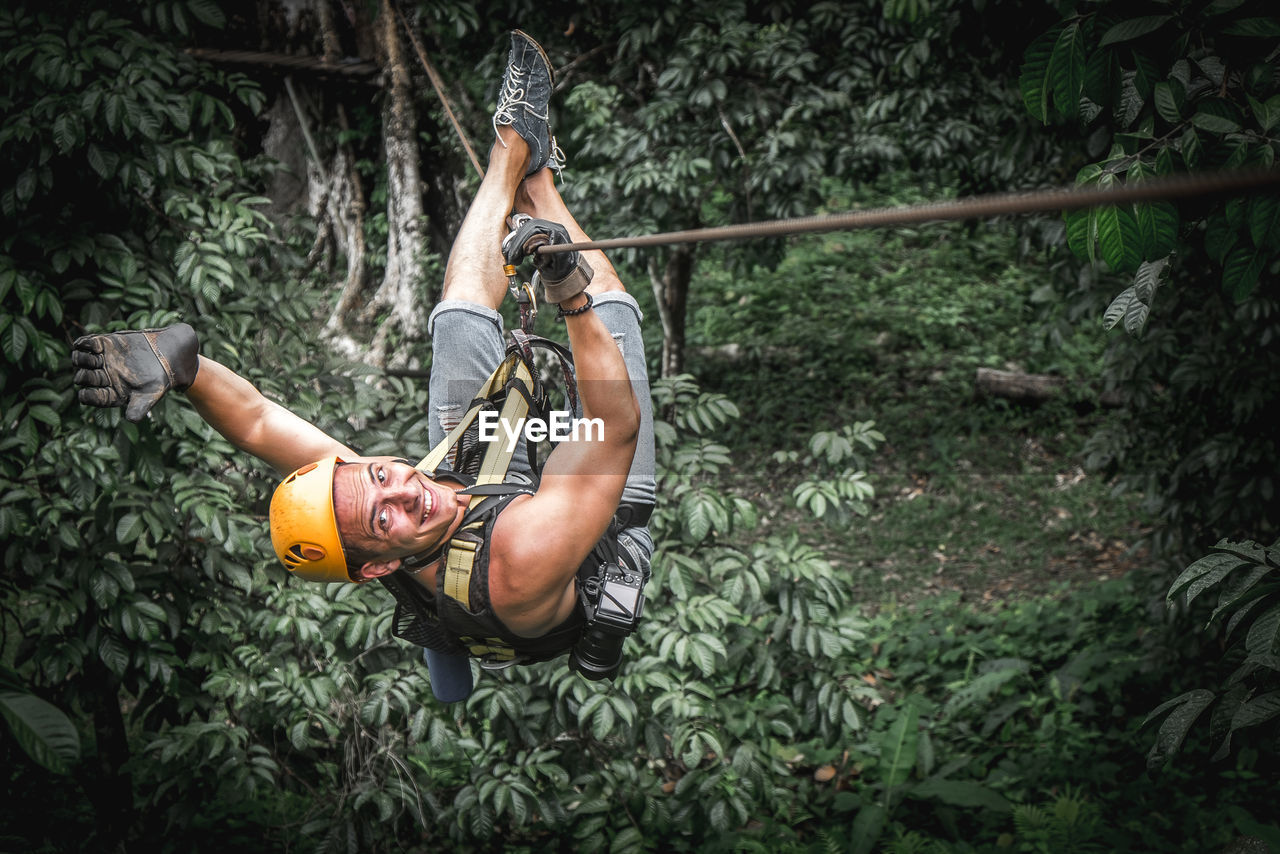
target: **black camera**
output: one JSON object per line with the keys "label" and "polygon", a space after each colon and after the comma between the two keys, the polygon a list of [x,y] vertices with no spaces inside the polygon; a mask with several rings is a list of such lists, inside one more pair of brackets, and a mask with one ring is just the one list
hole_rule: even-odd
{"label": "black camera", "polygon": [[625,638],[634,631],[641,617],[644,602],[643,589],[645,579],[641,573],[618,563],[611,562],[602,565],[598,575],[582,584],[581,593],[587,623],[580,638],[569,653],[569,668],[592,680],[612,678],[620,668]]}

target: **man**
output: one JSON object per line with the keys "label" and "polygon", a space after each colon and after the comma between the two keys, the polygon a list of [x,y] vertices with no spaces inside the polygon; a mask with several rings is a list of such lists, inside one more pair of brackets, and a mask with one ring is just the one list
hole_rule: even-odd
{"label": "man", "polygon": [[[379,577],[398,597],[397,619],[426,621],[425,647],[434,693],[445,702],[463,699],[472,691],[471,669],[463,653],[513,661],[546,659],[562,653],[582,635],[586,619],[581,587],[603,555],[615,555],[629,578],[647,577],[652,543],[645,523],[655,498],[653,433],[639,310],[602,251],[533,254],[547,299],[558,303],[568,332],[584,419],[598,419],[602,429],[577,432],[557,444],[540,473],[531,471],[525,454],[516,453],[509,478],[527,484],[492,499],[464,494],[472,478],[445,465],[427,473],[398,458],[363,456],[272,401],[232,370],[199,354],[190,326],[91,336],[77,340],[73,357],[81,402],[100,406],[127,405],[127,417],[138,421],[170,387],[183,390],[199,414],[234,445],[289,473],[272,498],[272,542],[285,567],[308,580],[361,582]],[[485,176],[460,229],[446,267],[442,298],[427,322],[432,344],[430,444],[437,446],[504,356],[500,305],[509,286],[503,260],[514,263],[547,243],[581,242],[588,239],[563,202],[552,176],[558,154],[547,120],[552,74],[544,52],[529,36],[515,30],[494,122],[497,137]],[[451,556],[474,549],[459,591]]]}

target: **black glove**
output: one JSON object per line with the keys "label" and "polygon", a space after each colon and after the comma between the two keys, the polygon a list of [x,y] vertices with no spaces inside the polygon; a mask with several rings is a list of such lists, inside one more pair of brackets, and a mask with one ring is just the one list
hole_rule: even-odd
{"label": "black glove", "polygon": [[194,380],[198,369],[198,340],[193,328],[183,322],[169,327],[84,336],[73,343],[72,363],[77,369],[74,378],[81,404],[102,407],[126,406],[125,418],[133,422],[139,422],[169,389],[186,390]]}
{"label": "black glove", "polygon": [[505,261],[513,266],[532,253],[538,277],[542,281],[546,302],[561,303],[586,290],[594,273],[578,251],[539,254],[534,251],[544,244],[561,245],[573,242],[564,226],[547,220],[529,218],[522,223],[504,239],[502,246]]}

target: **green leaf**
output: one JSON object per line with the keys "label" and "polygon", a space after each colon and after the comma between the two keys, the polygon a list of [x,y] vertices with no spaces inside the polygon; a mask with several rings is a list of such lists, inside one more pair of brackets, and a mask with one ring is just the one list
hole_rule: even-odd
{"label": "green leaf", "polygon": [[215,0],[188,0],[187,7],[194,17],[205,25],[221,29],[225,26],[225,15]]}
{"label": "green leaf", "polygon": [[1164,120],[1172,124],[1176,124],[1182,120],[1182,110],[1185,100],[1185,96],[1181,86],[1174,87],[1171,83],[1163,81],[1155,84],[1153,91],[1153,98],[1157,112]]}
{"label": "green leaf", "polygon": [[48,770],[58,774],[68,774],[80,758],[80,741],[75,726],[61,710],[40,698],[27,693],[5,692],[0,694],[0,712],[20,747],[37,763]]}
{"label": "green leaf", "polygon": [[862,806],[852,824],[850,836],[851,854],[872,854],[888,820],[888,812],[884,807],[878,804],[866,804]]}
{"label": "green leaf", "polygon": [[1128,272],[1136,270],[1142,258],[1140,237],[1136,220],[1129,210],[1115,205],[1107,205],[1098,210],[1098,223],[1099,245],[1103,259],[1114,272]]}
{"label": "green leaf", "polygon": [[63,113],[56,118],[53,125],[53,139],[61,153],[66,153],[74,147],[77,135],[74,121],[69,114]]}
{"label": "green leaf", "polygon": [[[1237,557],[1232,555],[1219,554],[1210,556],[1211,567],[1196,578],[1187,586],[1184,596],[1185,601],[1189,606],[1202,593],[1221,582],[1237,569],[1248,564]],[[1212,560],[1219,557],[1221,560]]]}
{"label": "green leaf", "polygon": [[1081,258],[1087,258],[1091,261],[1095,261],[1095,249],[1097,237],[1097,213],[1095,209],[1069,211],[1065,216],[1065,227],[1069,246],[1076,255]]}
{"label": "green leaf", "polygon": [[1013,679],[1028,672],[1030,665],[1028,661],[1012,658],[999,660],[988,665],[993,668],[979,675],[959,689],[947,699],[944,709],[946,714],[952,715],[972,705],[985,703],[1007,683]]}
{"label": "green leaf", "polygon": [[1024,63],[1021,69],[1019,84],[1024,105],[1031,115],[1043,123],[1047,123],[1051,85],[1049,74],[1050,61],[1061,30],[1061,26],[1052,28],[1033,41],[1024,54]]}
{"label": "green leaf", "polygon": [[1193,169],[1198,166],[1203,152],[1203,147],[1194,128],[1188,127],[1179,140],[1177,147],[1187,167]]}
{"label": "green leaf", "polygon": [[1135,275],[1134,284],[1134,291],[1137,299],[1149,306],[1158,287],[1162,276],[1167,267],[1170,258],[1166,257],[1142,264]]}
{"label": "green leaf", "polygon": [[1247,634],[1245,644],[1248,651],[1252,654],[1268,655],[1277,652],[1277,647],[1280,640],[1280,603],[1274,603],[1261,617],[1256,617]]}
{"label": "green leaf", "polygon": [[140,514],[127,513],[118,520],[115,533],[117,541],[123,544],[136,540],[143,532],[145,526]]}
{"label": "green leaf", "polygon": [[30,199],[35,192],[36,182],[36,172],[32,169],[27,169],[19,174],[15,186],[15,192],[19,200],[25,201]]}
{"label": "green leaf", "polygon": [[1222,99],[1213,98],[1202,101],[1198,104],[1197,111],[1191,118],[1192,124],[1196,127],[1213,133],[1224,134],[1233,133],[1242,129],[1242,119],[1238,110],[1228,102]]}
{"label": "green leaf", "polygon": [[1280,197],[1270,194],[1258,194],[1250,199],[1247,213],[1250,236],[1255,246],[1261,249],[1280,249]]}
{"label": "green leaf", "polygon": [[1113,51],[1103,50],[1095,50],[1086,63],[1084,83],[1084,96],[1096,104],[1107,104],[1113,87],[1117,66],[1115,55]]}
{"label": "green leaf", "polygon": [[1104,329],[1110,330],[1126,317],[1135,302],[1141,302],[1137,299],[1135,287],[1130,286],[1114,298],[1104,314],[1103,321]]}
{"label": "green leaf", "polygon": [[1218,541],[1213,547],[1214,551],[1227,553],[1257,564],[1272,563],[1272,553],[1267,549],[1250,540],[1236,541],[1225,538]]}
{"label": "green leaf", "polygon": [[20,317],[18,322],[14,322],[0,333],[0,349],[10,362],[17,363],[21,358],[27,347],[29,340],[24,322]]}
{"label": "green leaf", "polygon": [[1273,17],[1257,17],[1237,20],[1222,29],[1223,34],[1249,37],[1268,38],[1280,35],[1280,19]]}
{"label": "green leaf", "polygon": [[1214,16],[1226,13],[1232,11],[1249,0],[1214,0],[1204,9],[1205,15]]}
{"label": "green leaf", "polygon": [[911,797],[935,798],[944,803],[956,806],[974,808],[983,808],[999,812],[1008,812],[1012,810],[1010,802],[997,792],[972,781],[935,779],[924,781],[912,788]]}
{"label": "green leaf", "polygon": [[1269,97],[1264,103],[1251,96],[1247,96],[1253,114],[1263,133],[1270,131],[1280,120],[1280,94]]}
{"label": "green leaf", "polygon": [[1232,571],[1246,563],[1238,557],[1230,554],[1214,553],[1197,560],[1185,569],[1172,584],[1166,598],[1167,604],[1172,604],[1176,598],[1185,595],[1185,601],[1188,605],[1206,589],[1219,581]]}
{"label": "green leaf", "polygon": [[1264,253],[1247,246],[1236,246],[1228,255],[1224,264],[1222,283],[1224,291],[1236,302],[1241,302],[1249,297],[1256,287],[1267,257]]}
{"label": "green leaf", "polygon": [[1260,695],[1241,705],[1232,717],[1231,726],[1231,731],[1250,726],[1254,726],[1270,720],[1280,714],[1280,691],[1271,691]]}
{"label": "green leaf", "polygon": [[1233,636],[1236,629],[1253,615],[1256,619],[1255,610],[1264,605],[1268,607],[1274,601],[1262,596],[1251,600],[1237,610],[1229,619],[1226,626],[1226,636]]}
{"label": "green leaf", "polygon": [[909,698],[883,739],[881,750],[881,756],[884,770],[885,800],[887,806],[890,797],[889,788],[903,784],[908,780],[916,762],[918,735],[918,709],[914,698]]}
{"label": "green leaf", "polygon": [[691,493],[682,502],[680,508],[681,519],[691,539],[696,542],[705,538],[711,529],[711,516],[707,504],[710,499],[699,493]]}
{"label": "green leaf", "polygon": [[1052,83],[1055,106],[1067,118],[1073,118],[1077,115],[1083,87],[1085,68],[1085,55],[1080,23],[1072,21],[1064,27],[1053,49],[1049,65],[1049,77]]}
{"label": "green leaf", "polygon": [[1153,769],[1160,766],[1179,750],[1192,725],[1199,716],[1217,697],[1213,692],[1202,689],[1194,689],[1162,704],[1150,713],[1143,723],[1144,727],[1169,709],[1174,709],[1162,724],[1147,758],[1147,767]]}
{"label": "green leaf", "polygon": [[1155,15],[1136,18],[1120,22],[1109,28],[1100,41],[1100,46],[1105,46],[1134,39],[1153,32],[1161,27],[1173,17],[1172,15]]}
{"label": "green leaf", "polygon": [[1149,262],[1168,256],[1176,247],[1179,227],[1179,217],[1176,207],[1168,202],[1135,203],[1135,217],[1140,237],[1143,259]]}
{"label": "green leaf", "polygon": [[129,663],[129,654],[119,639],[109,632],[104,632],[98,646],[99,657],[115,675],[123,675]]}
{"label": "green leaf", "polygon": [[1238,608],[1247,601],[1251,601],[1259,595],[1265,595],[1266,590],[1265,585],[1261,590],[1250,595],[1258,583],[1273,572],[1271,568],[1264,566],[1255,566],[1247,572],[1234,575],[1219,597],[1218,603],[1207,624],[1211,625],[1228,612]]}

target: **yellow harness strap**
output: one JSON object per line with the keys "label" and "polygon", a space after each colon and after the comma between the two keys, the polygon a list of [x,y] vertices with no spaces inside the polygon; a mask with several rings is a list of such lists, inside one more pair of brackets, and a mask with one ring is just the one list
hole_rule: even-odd
{"label": "yellow harness strap", "polygon": [[[500,423],[508,426],[499,437],[486,448],[476,480],[476,486],[500,483],[505,479],[516,444],[507,442],[508,428],[512,434],[521,426],[529,411],[529,401],[535,394],[535,379],[527,364],[518,354],[513,352],[506,357],[490,376],[477,395],[468,410],[452,430],[415,468],[432,475],[483,411],[487,402],[506,388],[506,396],[499,414]],[[457,531],[447,547],[442,592],[472,614],[470,586],[478,545],[474,540],[460,535],[483,528],[483,522],[477,521]],[[497,638],[486,638],[484,644],[470,643],[472,655],[499,660],[511,660],[515,655],[514,649]],[[474,509],[489,496],[472,494],[468,504],[468,511]],[[513,380],[523,386],[524,394],[510,386]]]}

